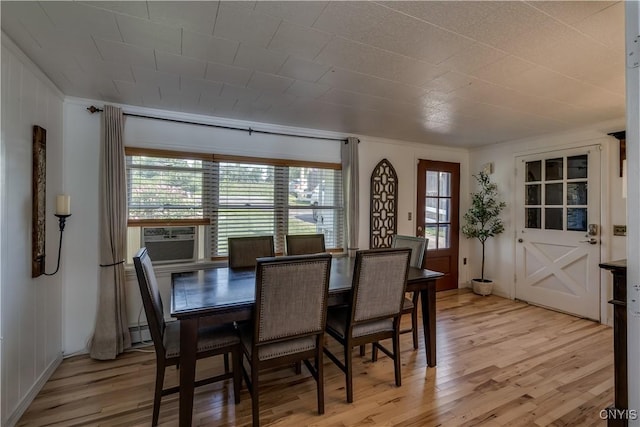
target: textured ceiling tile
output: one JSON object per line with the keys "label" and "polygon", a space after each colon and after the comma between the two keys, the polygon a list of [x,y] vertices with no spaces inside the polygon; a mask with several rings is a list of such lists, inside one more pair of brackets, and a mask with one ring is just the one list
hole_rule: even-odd
{"label": "textured ceiling tile", "polygon": [[451,92],[457,89],[469,85],[476,80],[478,80],[471,76],[453,71],[451,71],[436,78],[424,85],[424,88],[430,91],[434,90],[437,91],[447,93]]}
{"label": "textured ceiling tile", "polygon": [[615,1],[528,1],[529,5],[544,12],[565,23],[573,25],[606,8],[616,3]]}
{"label": "textured ceiling tile", "polygon": [[179,54],[181,49],[181,31],[179,28],[151,22],[147,20],[121,15],[116,18],[125,43],[150,47],[172,53]]}
{"label": "textured ceiling tile", "polygon": [[468,29],[484,19],[484,18],[493,13],[496,8],[500,7],[500,2],[484,1],[388,1],[380,3],[389,8],[398,11],[460,34],[467,34]]}
{"label": "textured ceiling tile", "polygon": [[218,9],[218,2],[212,1],[203,2],[177,1],[147,1],[150,18],[152,21],[208,35],[213,35],[213,28]]}
{"label": "textured ceiling tile", "polygon": [[256,100],[262,93],[262,91],[250,88],[243,87],[225,84],[221,92],[220,97],[229,99],[233,99],[247,101],[252,102]]}
{"label": "textured ceiling tile", "polygon": [[289,77],[310,82],[314,82],[321,78],[326,73],[330,70],[329,66],[309,61],[292,56],[289,56],[288,58],[281,68],[278,74]]}
{"label": "textured ceiling tile", "polygon": [[[598,12],[575,24],[575,27],[582,32],[589,35],[595,40],[618,52],[623,53],[625,48],[625,37],[624,33],[625,27],[625,21],[624,2],[619,2],[611,6]],[[612,22],[617,22],[619,25],[611,27]]]}
{"label": "textured ceiling tile", "polygon": [[433,63],[438,63],[449,57],[471,43],[468,39],[425,22],[376,4],[367,2],[337,2],[330,3],[314,25],[315,28],[334,33],[346,38],[418,59]]}
{"label": "textured ceiling tile", "polygon": [[315,21],[327,5],[328,1],[258,1],[255,7],[255,11],[274,16],[300,25],[311,26]]}
{"label": "textured ceiling tile", "polygon": [[57,28],[67,30],[72,29],[74,33],[85,37],[89,34],[99,37],[114,40],[122,40],[113,14],[107,11],[83,4],[75,4],[72,2],[45,2],[39,3]]}
{"label": "textured ceiling tile", "polygon": [[448,58],[438,65],[460,72],[471,74],[476,70],[501,59],[508,55],[506,52],[489,47],[479,43],[474,43],[456,54]]}
{"label": "textured ceiling tile", "polygon": [[199,34],[187,31],[183,31],[182,36],[182,54],[191,57],[207,61],[228,64],[232,64],[234,58],[236,54],[239,44],[237,41],[229,40],[216,37]]}
{"label": "textured ceiling tile", "polygon": [[317,55],[327,44],[331,38],[330,34],[307,27],[303,27],[283,22],[278,29],[268,46],[269,50],[274,50],[293,55],[310,60],[314,59]]}
{"label": "textured ceiling tile", "polygon": [[424,94],[426,90],[412,86],[402,84],[362,74],[356,73],[346,70],[335,68],[323,76],[318,83],[320,83],[346,90],[349,90],[392,99],[401,99],[406,100],[418,98]]}
{"label": "textured ceiling tile", "polygon": [[238,41],[245,44],[262,47],[266,47],[269,42],[275,33],[280,23],[280,19],[261,14],[245,8],[237,8],[223,1],[220,5],[214,29],[215,36]]}
{"label": "textured ceiling tile", "polygon": [[513,43],[524,40],[523,35],[540,27],[553,20],[547,15],[522,2],[499,2],[499,7],[493,9],[492,13],[488,15],[482,20],[468,26],[468,30],[465,34],[468,36],[497,48],[510,51],[509,46]]}
{"label": "textured ceiling tile", "polygon": [[234,60],[234,65],[250,69],[258,70],[270,73],[277,73],[287,58],[287,55],[279,52],[271,51],[267,49],[254,47],[241,44]]}
{"label": "textured ceiling tile", "polygon": [[148,68],[155,68],[156,66],[155,57],[153,48],[122,43],[108,40],[96,39],[95,41],[102,58],[107,61],[120,62],[135,65],[139,65]]}
{"label": "textured ceiling tile", "polygon": [[157,71],[181,75],[198,79],[204,78],[207,63],[206,62],[184,56],[167,53],[156,50]]}
{"label": "textured ceiling tile", "polygon": [[129,15],[145,19],[149,19],[149,15],[147,5],[148,1],[82,1],[83,4],[93,7],[103,9],[121,14]]}
{"label": "textured ceiling tile", "polygon": [[419,86],[436,77],[446,72],[446,68],[433,65],[421,61],[380,49],[347,40],[337,36],[327,46],[316,59],[316,61],[329,65],[359,72],[408,84]]}
{"label": "textured ceiling tile", "polygon": [[92,57],[77,57],[76,59],[82,70],[85,74],[98,76],[98,78],[106,78],[116,80],[132,81],[133,77],[130,65],[125,63],[99,60]]}
{"label": "textured ceiling tile", "polygon": [[293,83],[293,79],[272,74],[256,71],[251,78],[247,85],[247,87],[260,90],[272,92],[284,92]]}
{"label": "textured ceiling tile", "polygon": [[234,84],[239,85],[246,85],[253,71],[244,68],[210,62],[208,62],[206,72],[205,79]]}
{"label": "textured ceiling tile", "polygon": [[198,79],[194,79],[186,77],[181,77],[179,90],[182,92],[194,95],[203,96],[218,96],[221,92],[223,85],[222,83],[212,81],[208,80]]}
{"label": "textured ceiling tile", "polygon": [[318,98],[331,89],[330,86],[297,80],[287,89],[286,93],[291,95],[303,97],[314,98]]}
{"label": "textured ceiling tile", "polygon": [[178,91],[180,86],[180,80],[179,75],[167,73],[145,68],[134,66],[133,71],[137,87],[146,92],[152,92],[162,86],[165,90],[174,91]]}
{"label": "textured ceiling tile", "polygon": [[527,70],[536,67],[536,65],[513,56],[507,56],[479,69],[475,70],[472,75],[480,79],[501,85],[506,80]]}

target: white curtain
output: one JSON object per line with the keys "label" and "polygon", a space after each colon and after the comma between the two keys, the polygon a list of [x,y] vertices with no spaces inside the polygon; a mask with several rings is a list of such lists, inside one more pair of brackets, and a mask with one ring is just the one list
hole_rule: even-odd
{"label": "white curtain", "polygon": [[125,160],[123,137],[124,120],[121,108],[106,105],[102,114],[101,162],[100,169],[100,259],[99,304],[94,333],[90,348],[91,358],[102,360],[113,359],[131,345],[131,341],[126,314],[125,282],[124,263],[126,251],[127,217]]}
{"label": "white curtain", "polygon": [[359,140],[354,137],[349,137],[346,142],[341,145],[341,157],[343,181],[343,189],[345,213],[345,224],[346,250],[350,257],[354,257],[358,247],[359,217],[359,177],[358,154],[358,146]]}

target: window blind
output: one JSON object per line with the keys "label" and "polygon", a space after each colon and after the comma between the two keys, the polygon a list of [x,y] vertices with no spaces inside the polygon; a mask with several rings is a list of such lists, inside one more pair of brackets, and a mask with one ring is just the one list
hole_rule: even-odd
{"label": "window blind", "polygon": [[276,253],[284,253],[286,234],[324,234],[327,249],[343,248],[344,218],[341,169],[336,164],[328,164],[239,157],[222,157],[216,161],[215,156],[174,152],[163,152],[156,150],[128,149],[127,162],[129,224],[133,226],[156,221],[164,223],[189,223],[205,225],[204,233],[208,236],[203,255],[211,258],[226,257],[228,253],[227,241],[229,237],[273,235]]}

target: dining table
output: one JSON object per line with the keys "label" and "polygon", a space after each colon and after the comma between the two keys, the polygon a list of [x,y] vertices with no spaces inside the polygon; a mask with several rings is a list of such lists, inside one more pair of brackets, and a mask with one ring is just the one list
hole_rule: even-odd
{"label": "dining table", "polygon": [[[191,426],[193,405],[198,329],[199,321],[205,321],[209,325],[221,325],[250,319],[255,300],[255,268],[234,269],[223,267],[171,274],[171,316],[180,321],[180,361],[179,426],[184,427]],[[436,366],[436,280],[444,274],[434,271],[409,267],[406,290],[410,292],[416,291],[420,293],[426,360],[428,367]],[[333,256],[331,265],[328,303],[329,307],[348,303],[349,299],[355,262],[355,258]]]}

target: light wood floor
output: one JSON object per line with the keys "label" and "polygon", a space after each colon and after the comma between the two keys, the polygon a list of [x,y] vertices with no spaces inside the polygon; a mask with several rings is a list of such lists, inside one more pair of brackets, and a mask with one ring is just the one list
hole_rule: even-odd
{"label": "light wood floor", "polygon": [[[394,387],[392,362],[383,354],[375,364],[354,354],[354,404],[346,404],[343,374],[325,356],[325,389],[326,411],[322,417],[316,414],[315,383],[304,367],[301,376],[288,369],[265,372],[261,377],[261,423],[265,426],[467,426],[546,425],[567,426],[606,425],[597,414],[613,401],[613,370],[612,329],[596,323],[494,296],[481,297],[464,290],[439,293],[437,303],[437,368],[426,368],[423,343],[418,351],[412,351],[410,334],[402,335],[402,387]],[[61,425],[131,426],[150,425],[155,361],[153,353],[130,352],[111,362],[96,362],[83,355],[66,359],[45,386],[19,422],[20,426]],[[218,383],[197,390],[194,405],[194,426],[246,426],[251,424],[251,400],[245,387],[242,392],[240,404],[234,406],[230,383]],[[177,426],[178,395],[164,397],[160,413],[160,425]],[[221,368],[221,361],[215,359],[198,367],[202,375]],[[168,368],[167,381],[176,382],[178,376],[175,368]]]}

